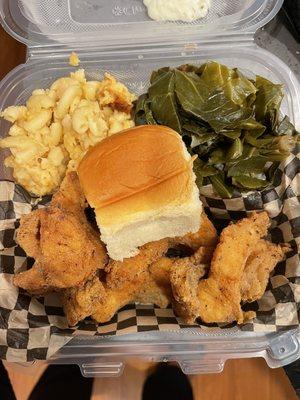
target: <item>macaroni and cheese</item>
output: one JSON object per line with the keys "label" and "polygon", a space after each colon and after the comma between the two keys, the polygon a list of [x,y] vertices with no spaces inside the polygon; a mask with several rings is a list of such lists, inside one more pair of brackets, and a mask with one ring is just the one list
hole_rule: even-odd
{"label": "macaroni and cheese", "polygon": [[10,149],[11,155],[6,158],[5,165],[12,168],[15,180],[34,195],[41,196],[52,193],[57,190],[67,170],[76,170],[77,166],[88,149],[103,139],[122,130],[133,127],[134,123],[131,117],[131,109],[135,98],[122,83],[109,74],[105,74],[103,81],[87,81],[84,70],[80,69],[69,76],[58,79],[49,89],[38,89],[34,91],[25,106],[11,106],[4,110],[0,116],[13,124],[10,129],[8,136],[0,141],[0,147]]}

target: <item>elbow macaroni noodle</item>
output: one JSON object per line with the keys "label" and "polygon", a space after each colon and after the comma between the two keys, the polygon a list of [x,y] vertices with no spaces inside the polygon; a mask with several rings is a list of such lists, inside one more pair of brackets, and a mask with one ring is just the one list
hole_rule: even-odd
{"label": "elbow macaroni noodle", "polygon": [[122,130],[133,127],[134,123],[131,117],[132,104],[135,98],[126,87],[109,74],[105,74],[103,81],[87,81],[84,70],[80,69],[69,76],[61,78],[54,82],[49,89],[38,89],[33,91],[25,106],[11,106],[5,109],[0,115],[4,119],[12,123],[8,136],[0,141],[0,147],[10,149],[11,154],[5,159],[5,165],[13,169],[14,179],[34,195],[41,196],[55,192],[59,187],[62,180],[68,170],[76,170],[79,163],[88,149],[105,138]]}

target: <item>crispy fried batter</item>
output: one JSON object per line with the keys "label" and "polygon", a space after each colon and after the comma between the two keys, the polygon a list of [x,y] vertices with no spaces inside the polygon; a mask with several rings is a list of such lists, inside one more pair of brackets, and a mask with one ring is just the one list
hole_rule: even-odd
{"label": "crispy fried batter", "polygon": [[[171,268],[175,265],[180,266],[182,262],[187,262],[191,265],[197,265],[202,262],[210,262],[214,248],[212,247],[201,247],[197,249],[192,257],[178,260],[168,258],[164,256],[167,252],[170,246],[180,243],[196,248],[193,244],[193,240],[201,241],[195,233],[195,240],[189,235],[182,238],[172,239],[165,239],[144,245],[137,256],[127,259],[122,262],[110,260],[105,268],[106,276],[105,281],[99,283],[99,279],[96,276],[92,281],[88,281],[85,285],[67,290],[63,295],[62,300],[67,317],[70,325],[74,325],[80,320],[92,314],[93,319],[101,323],[109,321],[117,311],[128,303],[137,302],[144,304],[155,304],[162,308],[168,307],[172,300],[172,291],[170,281],[170,276]],[[207,222],[204,216],[204,224],[208,227],[206,236],[202,239],[202,243],[208,246],[216,242],[216,232]]]}
{"label": "crispy fried batter", "polygon": [[249,217],[230,225],[222,231],[220,241],[214,253],[210,271],[209,278],[200,282],[198,288],[198,294],[200,302],[200,310],[199,315],[203,321],[209,323],[216,322],[221,323],[235,321],[242,323],[244,319],[243,312],[241,308],[241,282],[246,263],[249,256],[255,249],[261,237],[266,235],[270,223],[268,215],[265,211],[259,214],[255,213]]}
{"label": "crispy fried batter", "polygon": [[78,177],[75,172],[69,172],[66,176],[61,185],[59,190],[53,197],[51,203],[52,206],[56,206],[63,209],[67,210],[76,214],[77,212],[81,217],[83,209],[84,211],[86,201],[80,185]]}
{"label": "crispy fried batter", "polygon": [[118,310],[127,304],[133,302],[149,303],[156,304],[161,307],[167,307],[171,300],[171,295],[170,291],[163,287],[159,287],[149,272],[149,265],[163,256],[168,249],[168,240],[162,240],[157,242],[149,243],[143,246],[137,256],[120,262],[111,260],[106,267],[107,274],[106,278],[106,282],[100,282],[96,276],[92,281],[80,287],[70,289],[65,292],[62,297],[62,301],[67,318],[70,325],[74,325],[80,320],[88,316],[92,315],[95,320],[102,323],[109,321]]}
{"label": "crispy fried batter", "polygon": [[76,325],[80,321],[91,315],[98,306],[104,303],[107,298],[107,291],[103,284],[97,275],[90,280],[86,282],[82,285],[78,287],[67,289],[61,292],[61,299],[63,306],[66,317],[67,315],[68,324],[72,326]]}
{"label": "crispy fried batter", "polygon": [[161,308],[165,308],[171,303],[171,294],[165,289],[158,286],[152,278],[148,275],[147,279],[139,285],[128,282],[122,290],[112,289],[108,289],[106,301],[96,307],[91,317],[97,322],[102,323],[108,322],[116,313],[119,310],[124,306],[130,303],[155,304]]}
{"label": "crispy fried batter", "polygon": [[141,286],[140,290],[137,293],[134,301],[141,304],[154,304],[159,307],[163,309],[163,308],[167,308],[170,303],[172,299],[172,295],[171,288],[166,286],[161,286],[156,283],[154,279],[150,275],[148,280],[147,280],[145,285]]}
{"label": "crispy fried batter", "polygon": [[100,323],[104,323],[110,321],[116,313],[119,310],[126,305],[133,302],[133,297],[129,290],[124,291],[112,290],[108,290],[107,293],[106,301],[96,307],[93,312],[92,317],[96,322]]}
{"label": "crispy fried batter", "polygon": [[196,265],[189,261],[178,260],[174,265],[170,278],[174,298],[173,305],[174,311],[180,316],[184,316],[185,321],[188,323],[193,323],[200,312],[200,301],[198,297],[198,287],[200,279],[204,276],[207,268],[205,265]]}
{"label": "crispy fried batter", "polygon": [[[255,214],[227,227],[221,234],[220,241],[214,253],[208,279],[197,282],[191,279],[186,279],[184,284],[171,274],[171,279],[174,296],[177,302],[175,306],[178,313],[190,323],[199,317],[206,323],[220,323],[236,321],[241,323],[255,316],[254,312],[243,313],[241,306],[241,301],[250,301],[260,298],[264,293],[270,273],[277,263],[283,259],[288,249],[287,247],[274,245],[261,239],[267,232],[269,225],[269,218],[266,212]],[[191,274],[192,267],[187,267]]]}
{"label": "crispy fried batter", "polygon": [[149,266],[149,270],[151,275],[155,281],[158,285],[168,287],[170,284],[170,276],[171,270],[173,267],[176,259],[173,258],[163,257],[158,260]]}
{"label": "crispy fried batter", "polygon": [[107,276],[107,286],[112,289],[121,289],[126,285],[128,281],[134,283],[139,284],[140,282],[145,280],[145,274],[149,274],[149,266],[153,263],[161,258],[167,251],[169,247],[168,239],[164,239],[159,241],[146,244],[147,245],[142,246],[138,255],[132,258],[125,259],[124,261],[110,261],[106,268]]}
{"label": "crispy fried batter", "polygon": [[[192,249],[194,253],[190,258],[186,257],[178,261],[176,265],[188,261],[195,265],[202,264],[209,264],[212,258],[218,240],[218,236],[215,228],[204,212],[201,214],[201,222],[200,229],[195,234],[188,234],[182,237],[178,237],[174,239],[170,239],[170,246],[184,245]],[[170,271],[177,259],[175,258],[162,257],[162,258],[155,262],[150,267],[150,271],[158,285],[170,286]]]}
{"label": "crispy fried batter", "polygon": [[88,223],[84,221],[82,214],[79,218],[77,214],[70,213],[57,207],[51,207],[44,211],[41,221],[40,239],[41,251],[41,256],[37,258],[40,264],[47,283],[51,286],[61,289],[76,286],[88,279],[93,272],[105,265],[107,257],[104,248],[101,244],[97,233],[93,231]]}
{"label": "crispy fried batter", "polygon": [[24,288],[30,288],[30,293],[33,295],[44,295],[52,291],[54,289],[49,286],[45,279],[41,269],[38,263],[35,263],[33,267],[28,270],[24,272],[19,273],[14,276],[14,284],[19,287]]}
{"label": "crispy fried batter", "polygon": [[177,268],[188,263],[189,265],[196,266],[203,264],[209,265],[213,255],[214,249],[213,247],[201,247],[190,257],[185,257],[180,259],[174,258],[163,257],[157,261],[150,265],[150,272],[157,284],[164,286],[170,286],[170,275],[172,270]]}
{"label": "crispy fried batter", "polygon": [[255,249],[248,258],[241,282],[242,301],[247,302],[252,302],[261,298],[263,295],[266,289],[270,274],[278,263],[284,259],[285,254],[290,251],[290,247],[286,245],[278,245],[262,240],[260,240]]}
{"label": "crispy fried batter", "polygon": [[17,237],[20,244],[28,254],[34,257],[36,262],[32,269],[15,276],[14,283],[31,293],[42,294],[46,291],[68,288],[81,284],[100,268],[104,268],[107,261],[107,257],[104,245],[100,241],[98,235],[91,227],[87,221],[84,212],[84,198],[81,192],[78,178],[75,173],[71,173],[66,176],[61,189],[54,197],[49,207],[31,213],[21,220],[21,225]]}
{"label": "crispy fried batter", "polygon": [[[222,232],[218,246],[218,237],[214,227],[204,213],[200,230],[194,234],[189,234],[181,238],[165,239],[144,245],[137,256],[120,262],[111,260],[107,263],[107,257],[98,235],[87,221],[84,212],[85,200],[80,189],[77,174],[68,174],[59,192],[53,198],[50,207],[36,211],[22,218],[18,236],[19,242],[29,256],[34,257],[36,261],[33,268],[15,276],[15,284],[35,294],[61,289],[61,298],[68,323],[73,326],[86,317],[91,316],[97,322],[104,323],[109,321],[119,309],[132,302],[151,303],[163,308],[172,303],[175,311],[188,323],[192,323],[199,317],[206,323],[243,322],[254,317],[255,313],[242,311],[241,302],[250,302],[258,299],[264,294],[270,273],[290,249],[285,245],[276,245],[263,240],[269,226],[269,218],[266,212],[253,215],[227,227]],[[193,253],[190,257],[178,258],[186,248]],[[177,257],[171,259],[166,256],[170,247]],[[208,279],[202,279],[210,267]]]}
{"label": "crispy fried batter", "polygon": [[149,303],[158,305],[160,307],[167,307],[171,300],[171,294],[169,290],[157,284],[149,272],[149,266],[154,262],[161,258],[168,250],[168,240],[166,239],[160,241],[149,243],[143,246],[137,256],[123,261],[124,262],[111,261],[108,265],[106,269],[108,273],[106,281],[108,294],[107,301],[97,308],[92,317],[98,322],[108,322],[116,312],[125,305],[132,302]]}
{"label": "crispy fried batter", "polygon": [[40,239],[39,234],[40,236],[40,222],[41,210],[35,210],[29,214],[21,217],[20,222],[20,227],[17,232],[17,240],[19,244],[23,249],[29,257],[36,258],[40,252],[40,242],[39,244]]}
{"label": "crispy fried batter", "polygon": [[196,250],[202,247],[215,247],[218,242],[218,237],[217,232],[214,226],[205,213],[203,212],[201,215],[201,223],[200,228],[197,232],[192,234],[188,234],[180,238],[175,238],[175,243],[179,243],[188,246],[194,250]]}

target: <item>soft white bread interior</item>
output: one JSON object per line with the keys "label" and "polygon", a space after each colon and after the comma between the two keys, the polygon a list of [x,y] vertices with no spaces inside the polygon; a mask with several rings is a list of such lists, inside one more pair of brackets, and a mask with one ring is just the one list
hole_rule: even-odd
{"label": "soft white bread interior", "polygon": [[196,185],[192,160],[180,136],[176,132],[169,128],[161,126],[141,126],[118,133],[104,140],[90,150],[80,164],[78,171],[80,182],[88,202],[95,210],[97,222],[101,233],[101,240],[106,244],[108,253],[111,258],[117,260],[121,260],[137,255],[139,247],[146,243],[159,240],[168,237],[182,236],[190,232],[195,232],[199,229],[202,206],[199,196],[199,191]]}

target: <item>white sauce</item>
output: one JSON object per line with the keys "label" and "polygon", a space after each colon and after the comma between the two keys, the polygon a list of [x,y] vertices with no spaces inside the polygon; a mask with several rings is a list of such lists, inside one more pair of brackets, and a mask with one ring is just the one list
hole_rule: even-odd
{"label": "white sauce", "polygon": [[147,7],[149,16],[152,19],[158,21],[178,21],[191,22],[206,16],[209,10],[211,4],[211,0],[143,0],[146,7]]}

